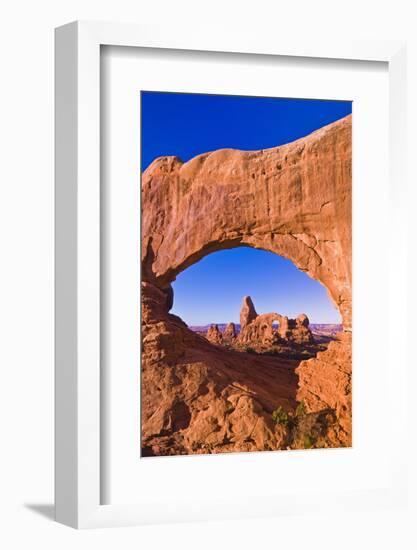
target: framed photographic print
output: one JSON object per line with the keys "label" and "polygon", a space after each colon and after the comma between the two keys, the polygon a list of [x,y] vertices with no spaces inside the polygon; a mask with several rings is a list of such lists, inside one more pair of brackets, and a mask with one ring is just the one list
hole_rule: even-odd
{"label": "framed photographic print", "polygon": [[[404,316],[405,296],[398,292],[398,281],[405,280],[405,262],[401,248],[404,135],[404,44],[385,41],[325,43],[259,36],[204,29],[182,33],[159,27],[76,22],[56,30],[56,520],[77,527],[258,516],[324,510],[340,505],[343,509],[401,505],[405,497],[404,446],[404,407],[393,406],[405,389],[406,358],[390,338],[394,320]],[[396,446],[386,445],[387,432],[396,429]],[[381,347],[381,329],[388,335]],[[390,411],[381,423],[381,410]]]}

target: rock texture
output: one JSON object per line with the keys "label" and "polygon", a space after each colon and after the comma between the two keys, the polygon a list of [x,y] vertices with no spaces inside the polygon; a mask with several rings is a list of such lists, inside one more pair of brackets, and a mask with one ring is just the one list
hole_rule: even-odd
{"label": "rock texture", "polygon": [[338,421],[329,431],[328,437],[333,446],[351,446],[352,418],[351,371],[352,357],[350,333],[339,333],[337,339],[330,343],[326,351],[317,354],[317,357],[303,362],[297,367],[296,372],[299,377],[299,386],[296,397],[298,401],[305,403],[308,411],[313,412],[330,409],[335,411]]}
{"label": "rock texture", "polygon": [[[313,360],[299,364],[222,349],[190,331],[180,318],[168,313],[173,303],[171,283],[181,271],[213,251],[245,245],[268,250],[288,258],[299,268],[323,284],[341,313],[345,332],[351,330],[351,117],[347,117],[295,142],[271,149],[251,152],[224,150],[203,154],[184,164],[178,157],[162,157],[152,163],[142,176],[142,307],[143,311],[142,402],[142,445],[144,454],[166,454],[276,449],[288,447],[288,435],[283,425],[272,422],[271,413],[278,405],[291,410],[304,398],[312,412],[323,406],[332,407],[337,413],[334,439],[349,445],[350,370],[349,341],[343,338]],[[242,326],[251,322],[256,311],[248,302]],[[305,320],[299,320],[299,326],[305,326]]]}

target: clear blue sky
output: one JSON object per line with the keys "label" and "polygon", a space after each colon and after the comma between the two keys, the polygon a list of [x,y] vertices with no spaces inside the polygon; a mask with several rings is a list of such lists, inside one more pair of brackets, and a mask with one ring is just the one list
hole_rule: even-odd
{"label": "clear blue sky", "polygon": [[[352,112],[352,102],[230,96],[219,96],[199,94],[179,94],[156,92],[141,92],[142,134],[142,146],[141,157],[143,170],[156,158],[167,155],[175,155],[186,161],[199,154],[221,148],[235,148],[245,150],[255,150],[277,146],[297,139]],[[173,311],[191,325],[237,321],[242,297],[247,294],[252,296],[258,313],[275,311],[292,317],[304,312],[309,316],[311,322],[330,323],[340,322],[339,314],[330,301],[324,288],[317,282],[298,270],[290,261],[268,252],[243,247],[211,254],[180,274],[174,284],[174,304]]]}
{"label": "clear blue sky", "polygon": [[240,247],[210,254],[181,273],[173,284],[174,292],[174,305],[172,312],[178,315],[189,325],[203,325],[211,323],[239,322],[239,315],[243,296],[250,295],[258,313],[276,312],[294,318],[301,313],[306,313],[312,323],[340,323],[340,315],[331,302],[324,287],[297,268],[291,261],[270,252],[246,247]]}

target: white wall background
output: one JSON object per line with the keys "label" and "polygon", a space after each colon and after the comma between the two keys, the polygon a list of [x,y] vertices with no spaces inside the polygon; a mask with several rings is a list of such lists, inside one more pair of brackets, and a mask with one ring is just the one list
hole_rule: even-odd
{"label": "white wall background", "polygon": [[[75,19],[111,20],[133,22],[157,22],[180,26],[206,24],[214,26],[219,22],[247,28],[249,33],[266,32],[299,34],[322,33],[330,38],[342,34],[353,37],[388,37],[409,39],[409,106],[409,182],[414,185],[408,203],[410,211],[409,247],[415,260],[414,208],[417,183],[412,171],[417,143],[414,128],[417,122],[417,43],[415,2],[402,0],[389,1],[379,0],[340,2],[320,0],[273,1],[215,0],[204,2],[181,0],[70,0],[15,0],[1,6],[0,116],[0,183],[2,192],[0,218],[0,369],[0,546],[8,549],[32,547],[55,548],[154,548],[269,548],[274,547],[337,549],[360,547],[409,549],[417,547],[417,535],[411,524],[417,510],[371,513],[365,516],[327,516],[291,517],[254,521],[147,527],[83,532],[77,532],[51,522],[53,491],[53,28]],[[416,378],[415,351],[410,357],[410,459],[416,464],[415,406],[412,401]],[[414,265],[410,263],[410,281],[416,280]],[[412,470],[412,490],[416,496],[415,474]],[[399,330],[404,330],[404,321],[399,319]],[[410,330],[410,348],[415,344]],[[382,269],[389,259],[381,258]]]}

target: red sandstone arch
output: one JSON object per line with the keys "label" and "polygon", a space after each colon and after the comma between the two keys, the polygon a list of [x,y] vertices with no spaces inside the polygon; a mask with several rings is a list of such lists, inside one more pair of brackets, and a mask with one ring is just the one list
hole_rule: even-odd
{"label": "red sandstone arch", "polygon": [[208,254],[217,250],[245,245],[270,251],[290,259],[298,268],[323,284],[342,315],[345,330],[351,329],[351,117],[349,116],[315,132],[307,137],[281,147],[252,152],[221,150],[201,155],[184,164],[176,157],[163,157],[154,161],[145,172],[142,179],[142,248],[143,278],[162,289],[167,289],[178,273]]}
{"label": "red sandstone arch", "polygon": [[144,453],[157,454],[208,452],[214,447],[218,452],[287,448],[285,430],[272,422],[271,413],[277,405],[291,408],[303,400],[309,411],[334,411],[337,420],[329,429],[326,438],[330,446],[351,445],[351,350],[350,335],[346,333],[330,344],[327,350],[293,368],[278,367],[274,359],[221,349],[188,329],[181,319],[168,313],[173,299],[171,283],[178,273],[210,252],[245,245],[270,251],[292,260],[295,265],[323,284],[342,314],[345,329],[349,330],[351,321],[351,117],[347,117],[293,143],[264,151],[248,152],[223,150],[198,156],[185,164],[175,157],[158,158],[142,175],[142,447]]}

